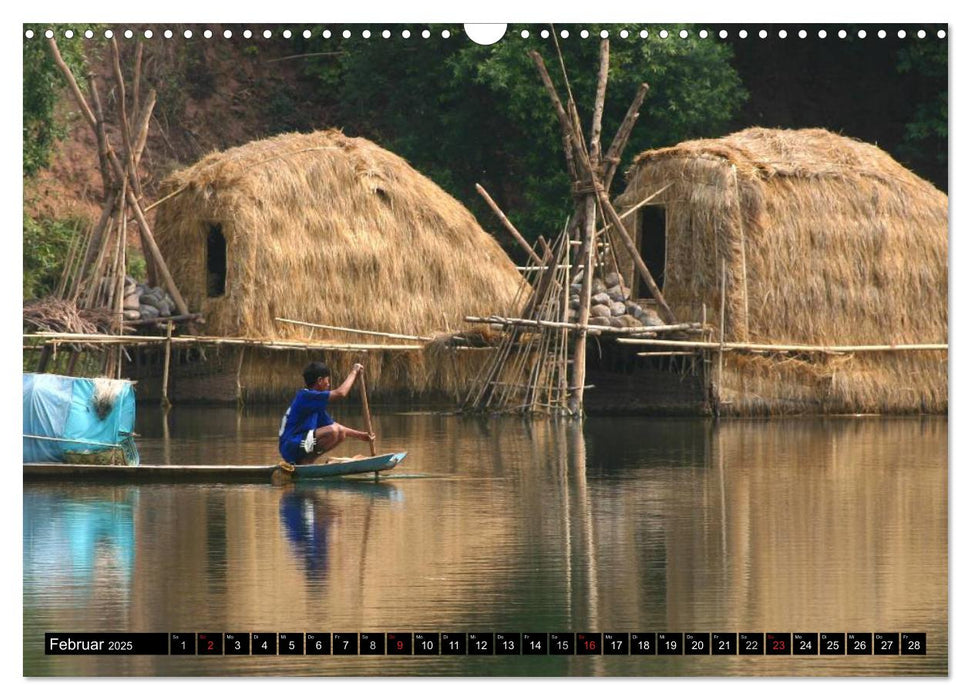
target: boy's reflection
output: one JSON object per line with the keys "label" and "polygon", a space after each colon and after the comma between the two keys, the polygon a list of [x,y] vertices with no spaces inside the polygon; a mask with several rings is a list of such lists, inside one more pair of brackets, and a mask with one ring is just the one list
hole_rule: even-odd
{"label": "boy's reflection", "polygon": [[280,516],[287,536],[301,560],[308,575],[322,578],[326,576],[328,567],[328,532],[337,521],[338,513],[331,509],[324,497],[314,492],[303,492],[292,490],[283,495],[280,505]]}
{"label": "boy's reflection", "polygon": [[362,532],[362,558],[369,538],[372,507],[377,500],[398,503],[403,500],[403,494],[392,484],[351,481],[331,484],[326,487],[307,489],[295,484],[280,498],[280,516],[286,536],[303,564],[308,576],[321,579],[326,578],[329,561],[329,547],[333,529],[340,519],[339,506],[343,498],[350,497],[360,505],[360,499],[367,499]]}

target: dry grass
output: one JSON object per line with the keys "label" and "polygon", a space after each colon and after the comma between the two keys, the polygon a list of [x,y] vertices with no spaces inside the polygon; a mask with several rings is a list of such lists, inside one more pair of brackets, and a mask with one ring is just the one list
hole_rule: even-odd
{"label": "dry grass", "polygon": [[[479,373],[483,364],[491,357],[491,350],[462,351],[430,344],[424,351],[372,351],[360,355],[344,352],[287,352],[247,349],[239,366],[240,396],[245,403],[288,402],[303,384],[301,372],[310,359],[321,361],[331,369],[335,380],[342,381],[356,361],[365,364],[368,395],[375,400],[414,398],[454,402],[468,391],[469,384]],[[229,365],[238,362],[239,350],[229,350]],[[360,390],[356,387],[352,392],[351,401],[357,402]]]}
{"label": "dry grass", "polygon": [[[621,210],[669,183],[673,185],[660,196],[667,216],[667,262],[663,292],[679,320],[700,320],[702,303],[707,305],[708,320],[718,326],[721,258],[727,263],[725,340],[764,343],[840,344],[947,343],[948,200],[944,194],[894,161],[879,148],[818,129],[791,131],[749,129],[720,139],[693,141],[640,154],[629,174],[629,187],[618,200]],[[787,411],[789,404],[844,411],[947,411],[946,353],[920,353],[903,357],[887,355],[853,359],[825,381],[807,383],[794,377],[791,366],[770,361],[728,363],[722,395],[743,412]],[[625,258],[620,265],[624,273],[632,264]]]}
{"label": "dry grass", "polygon": [[23,305],[23,321],[25,332],[50,332],[96,334],[111,332],[113,323],[110,312],[105,309],[81,309],[73,302],[48,296],[41,299],[26,301]]}
{"label": "dry grass", "polygon": [[[159,196],[175,195],[157,207],[155,236],[190,307],[206,315],[206,334],[281,339],[329,338],[338,341],[361,342],[361,336],[305,328],[273,321],[280,317],[351,328],[417,335],[468,329],[463,316],[507,312],[521,279],[511,260],[465,208],[401,159],[370,142],[333,131],[283,135],[211,155],[166,179]],[[428,366],[420,352],[397,358],[386,352],[369,370],[376,384],[411,391],[424,390],[440,368]],[[220,225],[227,247],[226,295],[216,298],[207,297],[206,240],[211,225]],[[264,370],[251,369],[252,380],[275,383],[273,366],[293,364],[269,359]],[[397,344],[401,341],[374,338],[374,343]],[[294,375],[288,370],[287,385],[292,387]]]}

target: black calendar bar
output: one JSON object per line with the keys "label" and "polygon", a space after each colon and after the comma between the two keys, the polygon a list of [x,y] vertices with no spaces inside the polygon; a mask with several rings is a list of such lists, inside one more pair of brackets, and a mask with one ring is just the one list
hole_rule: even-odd
{"label": "black calendar bar", "polygon": [[45,655],[167,655],[169,651],[169,633],[54,633],[45,633],[44,645]]}
{"label": "black calendar bar", "polygon": [[923,632],[518,632],[398,632],[253,632],[83,633],[47,632],[44,636],[45,655],[180,655],[203,656],[275,655],[326,656],[337,655],[458,656],[587,656],[591,655],[638,656],[710,656],[727,655],[808,657],[813,656],[884,656],[927,655],[927,634]]}

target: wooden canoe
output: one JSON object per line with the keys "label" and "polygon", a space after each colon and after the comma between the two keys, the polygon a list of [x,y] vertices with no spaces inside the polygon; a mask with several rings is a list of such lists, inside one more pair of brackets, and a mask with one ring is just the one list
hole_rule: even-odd
{"label": "wooden canoe", "polygon": [[25,480],[49,479],[54,480],[103,480],[129,482],[169,481],[174,482],[261,482],[318,479],[372,473],[377,477],[380,472],[392,469],[406,457],[407,451],[367,457],[341,458],[333,457],[314,464],[295,466],[293,472],[285,471],[278,466],[254,465],[91,465],[56,463],[23,463],[23,475]]}

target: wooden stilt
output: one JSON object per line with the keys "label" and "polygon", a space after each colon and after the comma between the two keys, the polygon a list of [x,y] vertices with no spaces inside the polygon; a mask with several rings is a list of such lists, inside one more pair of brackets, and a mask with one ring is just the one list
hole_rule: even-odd
{"label": "wooden stilt", "polygon": [[578,320],[578,328],[574,344],[572,375],[570,384],[571,396],[569,402],[569,412],[578,416],[582,411],[586,366],[586,347],[593,274],[593,261],[594,239],[596,227],[596,203],[593,196],[588,196],[586,200],[585,223],[585,245],[582,250],[585,254],[583,261],[584,269],[581,287]]}
{"label": "wooden stilt", "polygon": [[720,396],[723,383],[723,358],[725,338],[725,321],[726,275],[725,258],[721,259],[721,289],[720,302],[721,306],[720,315],[720,329],[719,327],[720,338],[718,346],[718,395]]}
{"label": "wooden stilt", "polygon": [[172,405],[168,395],[168,391],[172,346],[171,342],[173,326],[171,321],[167,323],[166,340],[164,351],[163,372],[161,398],[161,405],[164,410],[168,410]]}

